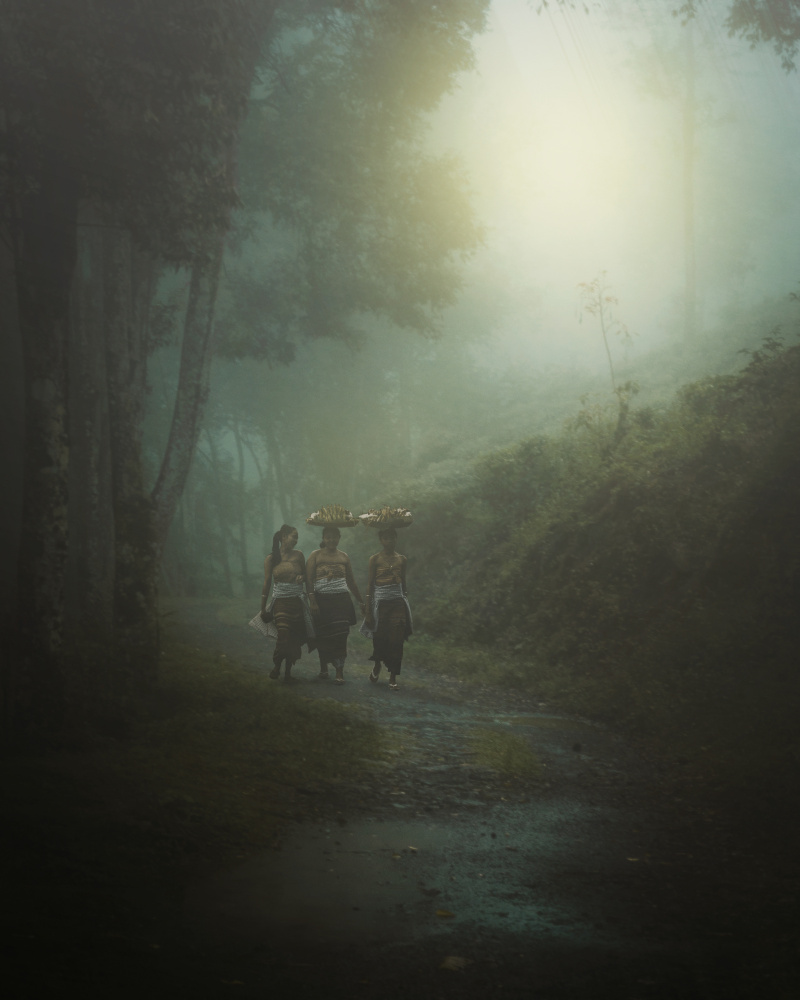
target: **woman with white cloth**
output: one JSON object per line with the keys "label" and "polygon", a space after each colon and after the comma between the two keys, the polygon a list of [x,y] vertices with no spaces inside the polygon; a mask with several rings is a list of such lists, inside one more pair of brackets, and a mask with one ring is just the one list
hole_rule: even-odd
{"label": "woman with white cloth", "polygon": [[[298,540],[298,531],[292,526],[284,524],[273,537],[272,551],[265,561],[265,577],[262,591],[260,619],[268,626],[264,633],[277,640],[273,658],[273,669],[269,676],[274,679],[279,679],[281,664],[285,663],[284,676],[286,681],[290,680],[291,669],[295,662],[301,658],[301,645],[308,642],[309,651],[314,648],[314,632],[310,610],[305,592],[306,568],[304,554],[295,548]],[[267,601],[271,582],[272,586],[271,600]]]}
{"label": "woman with white cloth", "polygon": [[321,547],[310,554],[306,568],[308,592],[311,611],[314,619],[315,641],[320,663],[320,679],[328,679],[328,664],[334,665],[337,683],[344,683],[343,669],[347,653],[347,643],[350,626],[357,622],[350,595],[352,593],[363,612],[364,604],[355,581],[350,560],[346,553],[338,549],[341,533],[336,526],[328,526],[323,529]]}
{"label": "woman with white cloth", "polygon": [[398,690],[397,678],[401,670],[404,641],[412,634],[412,618],[407,598],[406,575],[407,558],[396,551],[397,531],[390,527],[378,532],[383,549],[370,558],[366,599],[368,608],[367,613],[360,629],[361,634],[373,640],[373,655],[369,658],[375,662],[369,677],[372,682],[377,682],[380,674],[381,662],[385,664],[390,675],[389,687],[393,690]]}

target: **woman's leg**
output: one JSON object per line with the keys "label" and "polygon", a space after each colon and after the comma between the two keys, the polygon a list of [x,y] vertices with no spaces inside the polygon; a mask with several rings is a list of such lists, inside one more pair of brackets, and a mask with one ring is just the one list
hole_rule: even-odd
{"label": "woman's leg", "polygon": [[373,658],[377,664],[384,663],[390,675],[390,688],[397,689],[397,677],[401,670],[404,642],[406,635],[406,607],[403,599],[392,599],[391,601],[381,602],[377,628],[373,638]]}
{"label": "woman's leg", "polygon": [[355,623],[355,615],[349,594],[333,594],[317,593],[318,614],[316,618],[316,642],[320,660],[320,678],[328,676],[328,665],[332,664],[336,672],[336,678],[341,684],[344,680],[343,675],[344,660],[347,654],[347,641],[350,625]]}
{"label": "woman's leg", "polygon": [[301,605],[298,598],[284,598],[276,600],[273,606],[273,617],[277,633],[276,647],[273,656],[274,668],[269,677],[276,680],[280,675],[280,665],[284,663],[284,678],[289,681],[292,667],[301,656],[301,645],[304,634]]}
{"label": "woman's leg", "polygon": [[334,665],[336,672],[336,681],[339,683],[344,683],[343,668],[344,670],[345,657],[339,656],[334,661]]}

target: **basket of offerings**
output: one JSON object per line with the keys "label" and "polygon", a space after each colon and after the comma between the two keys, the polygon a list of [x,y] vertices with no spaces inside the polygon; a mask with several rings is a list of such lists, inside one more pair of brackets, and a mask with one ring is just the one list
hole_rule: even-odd
{"label": "basket of offerings", "polygon": [[400,507],[391,507],[386,505],[378,509],[370,509],[365,513],[360,515],[359,519],[365,526],[379,529],[392,528],[396,529],[407,527],[413,523],[413,518],[410,510]]}
{"label": "basket of offerings", "polygon": [[354,516],[352,512],[341,505],[333,504],[320,507],[318,511],[312,513],[306,520],[306,524],[322,527],[352,527],[360,523],[360,519]]}

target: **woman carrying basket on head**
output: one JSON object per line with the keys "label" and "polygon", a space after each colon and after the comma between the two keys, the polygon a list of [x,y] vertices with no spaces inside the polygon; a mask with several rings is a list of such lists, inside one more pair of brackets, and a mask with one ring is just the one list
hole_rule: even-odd
{"label": "woman carrying basket on head", "polygon": [[[342,508],[324,507],[307,519],[307,523],[324,526],[320,548],[310,554],[306,568],[309,604],[314,619],[315,639],[320,665],[319,679],[327,679],[329,664],[334,666],[336,683],[344,684],[344,667],[347,654],[347,645],[350,626],[356,624],[356,617],[351,598],[351,593],[363,611],[364,606],[353,573],[350,558],[338,548],[341,535],[337,522],[347,526],[358,524],[358,520]],[[333,510],[339,511],[338,517]]]}
{"label": "woman carrying basket on head", "polygon": [[407,558],[396,551],[397,533],[394,527],[386,527],[377,531],[383,549],[370,557],[366,600],[367,613],[360,629],[361,634],[373,641],[373,653],[370,659],[375,662],[370,675],[370,681],[375,682],[379,680],[381,664],[385,664],[390,676],[389,688],[398,691],[397,677],[401,670],[404,642],[412,633],[412,617],[407,597],[406,576]]}
{"label": "woman carrying basket on head", "polygon": [[[273,657],[273,669],[269,676],[274,679],[279,679],[281,664],[284,664],[284,679],[289,681],[293,664],[301,658],[301,645],[308,642],[309,651],[314,648],[314,631],[310,610],[305,592],[306,568],[303,553],[295,549],[298,539],[298,532],[293,526],[283,525],[273,537],[272,551],[265,561],[265,577],[262,591],[260,619],[266,626],[259,629],[269,637],[277,639]],[[271,599],[267,602],[271,583],[272,587]]]}

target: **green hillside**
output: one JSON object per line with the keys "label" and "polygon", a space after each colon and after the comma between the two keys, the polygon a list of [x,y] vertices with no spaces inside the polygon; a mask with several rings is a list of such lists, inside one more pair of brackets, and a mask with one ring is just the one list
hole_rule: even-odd
{"label": "green hillside", "polygon": [[551,703],[652,736],[678,754],[707,754],[710,769],[729,779],[734,771],[762,772],[767,762],[794,767],[800,763],[800,740],[796,735],[800,581],[800,348],[787,349],[774,336],[748,355],[746,367],[737,375],[710,377],[685,386],[667,409],[633,409],[620,434],[617,405],[585,407],[559,437],[536,437],[451,472],[439,492],[427,487],[408,499],[419,507],[410,573],[417,596],[418,657],[431,666],[537,691]]}

